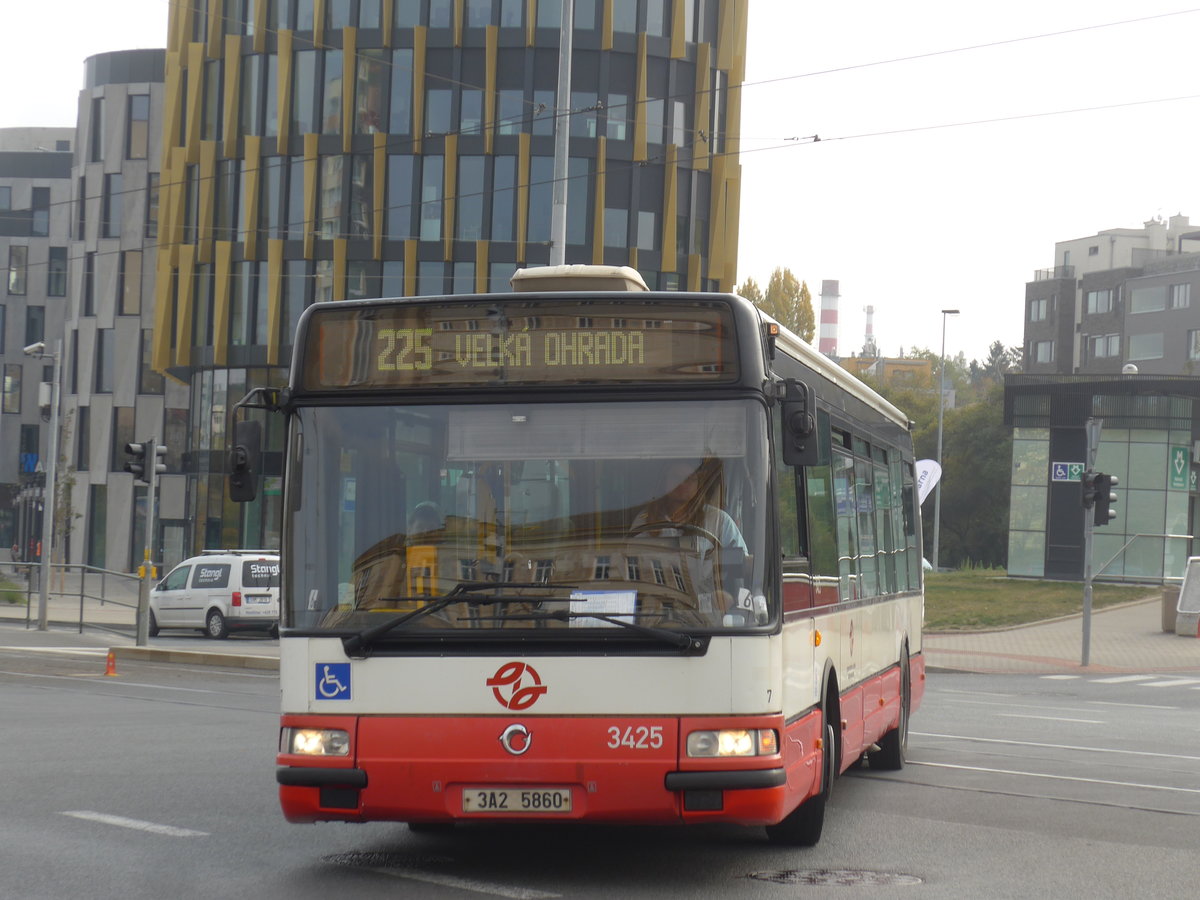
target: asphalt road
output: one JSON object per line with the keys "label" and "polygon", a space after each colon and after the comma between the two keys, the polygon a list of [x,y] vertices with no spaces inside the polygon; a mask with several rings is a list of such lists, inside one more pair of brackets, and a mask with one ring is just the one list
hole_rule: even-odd
{"label": "asphalt road", "polygon": [[399,824],[289,826],[278,814],[274,773],[278,694],[275,674],[126,661],[116,677],[105,677],[103,649],[0,647],[0,750],[5,774],[0,784],[0,896],[28,898],[282,898],[375,897],[385,894],[441,898],[501,897],[797,897],[825,890],[839,898],[1172,897],[1193,895],[1196,882],[1200,800],[1200,679],[1146,677],[1136,680],[933,674],[923,709],[914,716],[909,765],[901,772],[854,771],[837,783],[822,843],[811,850],[780,849],[764,842],[760,831],[739,828],[651,829],[471,826],[443,835],[415,835]]}

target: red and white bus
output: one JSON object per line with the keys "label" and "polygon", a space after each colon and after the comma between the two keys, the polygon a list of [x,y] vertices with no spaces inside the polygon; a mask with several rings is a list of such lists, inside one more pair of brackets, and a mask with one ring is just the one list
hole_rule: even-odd
{"label": "red and white bus", "polygon": [[649,824],[723,822],[763,827],[775,842],[817,842],[835,777],[865,754],[873,768],[903,764],[909,718],[923,695],[921,552],[909,422],[901,412],[741,298],[732,295],[648,292],[633,270],[566,267],[517,273],[513,293],[314,304],[301,317],[288,387],[253,391],[238,407],[231,482],[235,500],[252,498],[260,471],[261,408],[285,416],[280,666],[282,714],[277,776],[283,813],[289,821],[402,821],[417,829],[470,821],[572,821]]}

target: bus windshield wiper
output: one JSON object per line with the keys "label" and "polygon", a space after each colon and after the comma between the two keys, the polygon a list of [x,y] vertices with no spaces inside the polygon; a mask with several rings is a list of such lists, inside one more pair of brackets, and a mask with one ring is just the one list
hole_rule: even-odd
{"label": "bus windshield wiper", "polygon": [[637,632],[690,652],[701,652],[704,647],[703,642],[687,634],[625,620],[614,615],[596,612],[557,610],[527,614],[508,616],[506,620],[551,620],[566,621],[579,618],[592,618]]}
{"label": "bus windshield wiper", "polygon": [[439,597],[420,596],[416,597],[382,598],[387,602],[418,602],[427,604],[416,609],[385,620],[358,633],[341,638],[344,650],[350,658],[358,655],[383,635],[402,626],[440,611],[451,605],[460,602],[478,606],[503,603],[540,602],[558,598],[541,594],[527,595],[525,591],[570,591],[576,586],[547,583],[525,584],[481,582],[460,582],[446,594]]}

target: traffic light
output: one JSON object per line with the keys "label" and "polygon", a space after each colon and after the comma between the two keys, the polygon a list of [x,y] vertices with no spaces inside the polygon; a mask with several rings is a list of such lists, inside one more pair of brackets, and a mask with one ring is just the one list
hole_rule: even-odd
{"label": "traffic light", "polygon": [[124,470],[133,474],[136,480],[143,480],[145,475],[146,445],[142,443],[127,443],[124,448],[125,453],[130,457],[124,466]]}
{"label": "traffic light", "polygon": [[157,476],[165,472],[165,464],[162,460],[165,456],[167,447],[155,444],[151,447],[150,443],[127,443],[124,448],[125,452],[130,457],[124,466],[124,470],[134,475],[136,480],[146,481],[147,453],[152,451],[154,472]]}
{"label": "traffic light", "polygon": [[1116,518],[1116,513],[1110,506],[1118,501],[1118,496],[1113,490],[1119,483],[1117,476],[1100,473],[1096,473],[1094,486],[1095,494],[1095,502],[1093,523],[1097,526],[1106,525]]}
{"label": "traffic light", "polygon": [[1097,480],[1101,474],[1091,470],[1086,470],[1082,475],[1081,481],[1082,485],[1082,495],[1081,502],[1084,509],[1091,509],[1095,506],[1097,494]]}

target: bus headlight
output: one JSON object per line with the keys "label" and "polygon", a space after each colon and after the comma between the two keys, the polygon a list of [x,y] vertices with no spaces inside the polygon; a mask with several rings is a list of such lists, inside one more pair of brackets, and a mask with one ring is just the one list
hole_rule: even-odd
{"label": "bus headlight", "polygon": [[283,728],[281,736],[280,753],[319,756],[347,756],[349,752],[349,736],[346,731],[308,728]]}
{"label": "bus headlight", "polygon": [[742,757],[778,754],[778,740],[776,731],[772,729],[724,729],[691,732],[687,738],[686,748],[688,757]]}

